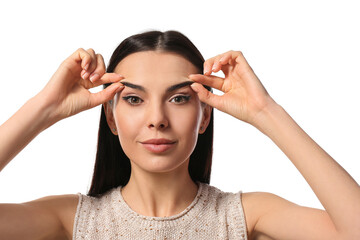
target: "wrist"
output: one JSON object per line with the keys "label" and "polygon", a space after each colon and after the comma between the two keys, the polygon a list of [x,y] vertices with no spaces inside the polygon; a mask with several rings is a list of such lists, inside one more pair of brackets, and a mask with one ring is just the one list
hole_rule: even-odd
{"label": "wrist", "polygon": [[269,99],[268,103],[266,105],[254,118],[252,125],[258,129],[260,131],[266,135],[269,136],[272,130],[271,130],[276,124],[279,121],[280,115],[284,113],[285,111],[282,107],[273,100]]}
{"label": "wrist", "polygon": [[36,115],[35,126],[39,129],[37,130],[42,131],[46,129],[58,121],[56,117],[55,115],[54,117],[54,106],[47,100],[46,95],[41,92],[29,100],[26,104],[28,105],[29,111],[31,111],[31,114],[35,114]]}

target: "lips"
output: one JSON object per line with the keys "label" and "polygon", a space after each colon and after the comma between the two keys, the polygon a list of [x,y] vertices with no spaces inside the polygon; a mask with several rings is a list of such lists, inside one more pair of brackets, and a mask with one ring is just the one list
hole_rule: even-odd
{"label": "lips", "polygon": [[149,151],[155,153],[161,153],[166,151],[170,149],[175,145],[176,141],[171,140],[162,138],[158,138],[160,139],[150,139],[145,141],[139,142]]}
{"label": "lips", "polygon": [[142,142],[140,143],[147,144],[171,144],[176,142],[168,139],[162,138],[158,138],[160,139],[150,139]]}

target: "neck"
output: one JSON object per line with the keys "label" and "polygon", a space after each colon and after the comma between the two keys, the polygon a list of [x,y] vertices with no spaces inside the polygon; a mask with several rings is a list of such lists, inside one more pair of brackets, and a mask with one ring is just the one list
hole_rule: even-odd
{"label": "neck", "polygon": [[188,172],[187,164],[183,164],[185,169],[177,169],[173,171],[164,173],[149,173],[135,166],[132,166],[131,176],[127,185],[122,188],[122,196],[129,206],[132,209],[139,214],[147,216],[162,217],[172,216],[182,212],[185,208],[189,206],[196,196],[199,187],[193,182]]}

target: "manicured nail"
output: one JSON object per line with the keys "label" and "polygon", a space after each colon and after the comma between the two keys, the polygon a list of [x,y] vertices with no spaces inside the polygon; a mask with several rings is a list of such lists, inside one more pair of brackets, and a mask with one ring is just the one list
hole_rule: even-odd
{"label": "manicured nail", "polygon": [[89,77],[89,73],[87,72],[85,72],[82,77],[84,80],[88,78]]}
{"label": "manicured nail", "polygon": [[86,69],[87,71],[90,64],[89,63],[84,67],[85,71]]}
{"label": "manicured nail", "polygon": [[96,77],[100,76],[96,73],[94,75],[93,73],[90,77],[90,81],[93,82],[96,78]]}
{"label": "manicured nail", "polygon": [[196,92],[198,91],[197,83],[193,83],[189,86]]}
{"label": "manicured nail", "polygon": [[207,65],[204,69],[204,73],[203,74],[205,75],[209,73],[209,67]]}

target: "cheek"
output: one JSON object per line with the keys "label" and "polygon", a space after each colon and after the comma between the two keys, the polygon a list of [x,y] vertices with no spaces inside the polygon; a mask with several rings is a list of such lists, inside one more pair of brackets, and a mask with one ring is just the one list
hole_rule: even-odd
{"label": "cheek", "polygon": [[197,138],[198,130],[200,124],[201,118],[201,114],[200,107],[194,106],[195,105],[192,106],[187,108],[181,109],[173,109],[169,115],[171,115],[171,119],[170,121],[172,125],[172,130],[178,133],[178,135],[184,138]]}
{"label": "cheek", "polygon": [[130,111],[125,107],[117,106],[115,114],[114,113],[115,118],[115,122],[117,129],[118,134],[121,144],[125,143],[125,141],[131,140],[135,138],[138,133],[138,130],[142,128],[144,123],[143,122],[143,114],[139,111]]}

